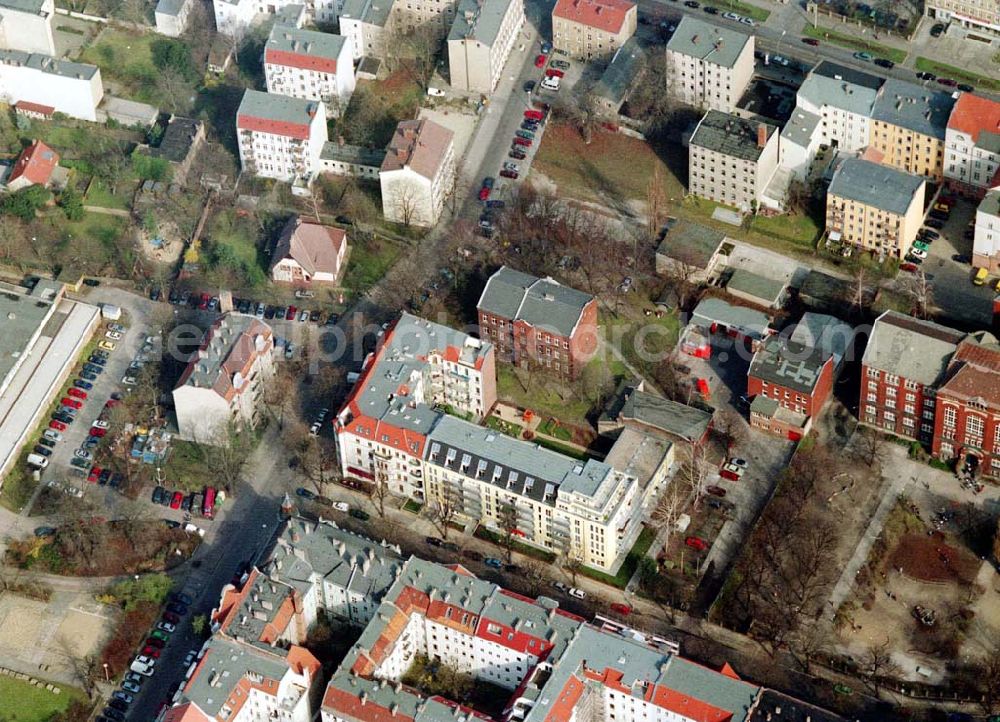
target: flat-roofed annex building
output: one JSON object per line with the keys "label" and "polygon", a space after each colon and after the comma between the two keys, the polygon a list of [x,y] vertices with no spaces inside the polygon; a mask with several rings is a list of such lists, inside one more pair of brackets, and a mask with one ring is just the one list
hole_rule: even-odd
{"label": "flat-roofed annex building", "polygon": [[556,49],[564,51],[572,57],[580,60],[609,59],[634,35],[637,27],[637,5],[629,0],[558,0],[552,10],[553,44]]}
{"label": "flat-roofed annex building", "polygon": [[859,158],[850,158],[843,161],[835,172],[827,194],[826,230],[831,239],[900,259],[913,243],[922,221],[926,183],[924,178]]}
{"label": "flat-roofed annex building", "polygon": [[754,36],[712,24],[695,17],[684,15],[666,46],[667,85],[665,90],[669,96],[684,104],[705,110],[716,110],[731,114],[749,85],[754,69]]}

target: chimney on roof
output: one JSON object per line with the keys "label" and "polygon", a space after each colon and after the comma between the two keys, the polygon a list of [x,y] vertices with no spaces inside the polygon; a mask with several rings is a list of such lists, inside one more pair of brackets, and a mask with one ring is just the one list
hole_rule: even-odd
{"label": "chimney on roof", "polygon": [[762,149],[766,146],[767,142],[767,127],[762,123],[757,125],[757,144],[758,148]]}
{"label": "chimney on roof", "polygon": [[700,35],[696,34],[692,37],[691,43],[692,41],[692,44],[697,45],[699,41],[699,36]]}

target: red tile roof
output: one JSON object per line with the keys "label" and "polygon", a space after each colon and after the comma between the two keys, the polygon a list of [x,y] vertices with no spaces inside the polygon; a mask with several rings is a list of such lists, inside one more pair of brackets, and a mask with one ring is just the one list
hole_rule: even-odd
{"label": "red tile roof", "polygon": [[337,61],[333,59],[274,49],[266,49],[265,54],[265,63],[292,67],[300,69],[333,74],[337,73]]}
{"label": "red tile roof", "polygon": [[962,93],[952,111],[947,128],[970,135],[974,143],[978,142],[980,131],[986,131],[996,134],[1000,134],[1000,103],[969,93]]}
{"label": "red tile roof", "polygon": [[624,24],[627,14],[636,5],[628,0],[558,0],[553,11],[553,16],[579,23],[611,33],[618,33]]}
{"label": "red tile roof", "polygon": [[169,709],[164,717],[163,722],[213,722],[213,719],[200,710],[195,703],[191,702]]}
{"label": "red tile roof", "polygon": [[54,107],[23,100],[15,103],[14,106],[17,111],[24,111],[38,113],[48,116],[52,116],[55,111]]}
{"label": "red tile roof", "polygon": [[35,140],[20,155],[9,178],[8,183],[22,177],[28,180],[31,184],[44,185],[48,183],[54,169],[59,161],[59,155],[53,150],[39,140]]}
{"label": "red tile roof", "polygon": [[239,114],[237,121],[238,129],[283,136],[301,140],[308,140],[310,128],[308,124],[303,124],[262,118],[246,114]]}

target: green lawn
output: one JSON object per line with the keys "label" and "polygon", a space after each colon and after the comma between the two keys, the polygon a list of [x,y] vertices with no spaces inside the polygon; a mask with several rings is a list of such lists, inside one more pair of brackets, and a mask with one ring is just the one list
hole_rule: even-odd
{"label": "green lawn", "polygon": [[98,180],[93,180],[90,185],[84,200],[86,205],[96,206],[113,209],[130,210],[130,197],[134,189],[133,183],[124,184],[120,182],[116,188],[116,193],[112,194],[111,190]]}
{"label": "green lawn", "polygon": [[844,33],[824,28],[807,25],[802,32],[805,36],[828,42],[857,51],[869,52],[874,56],[890,60],[898,64],[903,62],[908,54],[904,51],[869,41],[870,31],[861,36],[859,28],[857,35]]}
{"label": "green lawn", "polygon": [[573,458],[584,460],[590,457],[587,453],[578,449],[541,436],[536,436],[530,441],[549,450]]}
{"label": "green lawn", "polygon": [[[511,541],[511,549],[516,552],[535,558],[547,563],[552,563],[556,557],[554,553],[529,545],[519,541],[516,538]],[[501,535],[480,525],[475,529],[474,536],[502,547],[503,545],[503,539]]]}
{"label": "green lawn", "polygon": [[195,443],[174,439],[166,462],[163,469],[165,477],[170,480],[170,485],[184,491],[201,491],[207,483],[206,460],[202,451]]}
{"label": "green lawn", "polygon": [[115,80],[127,86],[135,99],[145,102],[155,101],[158,73],[153,63],[150,45],[158,36],[152,33],[142,34],[126,30],[121,30],[109,26],[102,31],[96,42],[84,49],[79,61],[99,66],[104,80]]}
{"label": "green lawn", "polygon": [[739,0],[714,0],[713,4],[720,7],[733,11],[740,15],[751,18],[756,21],[763,22],[767,20],[771,13],[769,11]]}
{"label": "green lawn", "polygon": [[554,416],[573,424],[583,425],[587,423],[586,417],[592,405],[590,400],[571,391],[562,384],[548,383],[549,379],[539,372],[528,376],[528,389],[523,387],[519,378],[509,364],[498,364],[497,381],[498,397],[521,408],[528,408],[540,414]]}
{"label": "green lawn", "polygon": [[408,499],[403,506],[403,510],[414,514],[419,515],[422,508],[422,505],[412,499]]}
{"label": "green lawn", "polygon": [[628,553],[617,574],[613,575],[588,567],[582,567],[580,573],[597,581],[620,588],[625,588],[638,566],[640,560],[645,556],[656,537],[657,531],[650,527],[643,527],[633,547]]}
{"label": "green lawn", "polygon": [[346,271],[343,280],[343,286],[356,294],[361,294],[380,279],[397,260],[402,250],[400,245],[385,238],[377,237],[367,241],[359,241],[351,243],[350,254]]}
{"label": "green lawn", "polygon": [[542,434],[553,437],[559,440],[568,441],[572,441],[572,432],[564,426],[560,424],[553,418],[548,418],[537,427],[537,431]]}
{"label": "green lawn", "polygon": [[965,82],[975,86],[980,89],[1000,91],[1000,80],[994,79],[976,74],[960,68],[923,57],[917,57],[914,67],[919,71],[930,72],[941,77],[949,77],[960,82]]}
{"label": "green lawn", "polygon": [[817,220],[806,214],[787,214],[778,216],[767,216],[759,215],[754,218],[750,228],[751,232],[755,232],[783,240],[813,246],[823,232],[824,228]]}
{"label": "green lawn", "polygon": [[20,512],[31,497],[38,485],[25,465],[19,460],[6,476],[0,489],[0,505],[14,512]]}
{"label": "green lawn", "polygon": [[13,722],[48,722],[54,715],[65,711],[73,699],[85,700],[82,691],[60,685],[60,694],[56,695],[42,687],[31,686],[27,681],[17,680],[7,676],[0,676],[0,707],[3,711],[3,720]]}

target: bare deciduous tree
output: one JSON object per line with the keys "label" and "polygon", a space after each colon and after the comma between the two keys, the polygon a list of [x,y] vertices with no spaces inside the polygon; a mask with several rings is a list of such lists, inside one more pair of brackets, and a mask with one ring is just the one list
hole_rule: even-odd
{"label": "bare deciduous tree", "polygon": [[408,227],[415,221],[422,202],[423,190],[413,181],[396,181],[388,190],[390,206],[394,209],[395,215],[404,226]]}
{"label": "bare deciduous tree", "polygon": [[865,651],[861,661],[861,672],[864,680],[874,696],[879,698],[884,685],[884,680],[899,674],[900,668],[892,657],[890,644],[888,639],[880,643],[869,645]]}
{"label": "bare deciduous tree", "polygon": [[443,538],[447,539],[451,528],[451,524],[462,508],[462,499],[458,491],[450,483],[443,483],[439,496],[430,502],[430,519]]}

